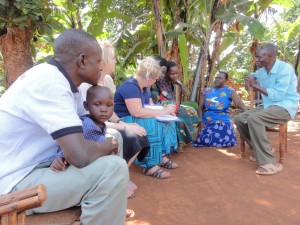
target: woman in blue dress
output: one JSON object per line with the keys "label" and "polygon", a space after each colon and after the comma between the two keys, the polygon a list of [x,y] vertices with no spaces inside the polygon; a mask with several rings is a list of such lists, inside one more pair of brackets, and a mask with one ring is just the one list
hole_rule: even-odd
{"label": "woman in blue dress", "polygon": [[243,112],[247,109],[244,104],[233,89],[227,86],[224,86],[228,78],[228,73],[224,71],[219,71],[214,80],[214,86],[206,88],[202,94],[199,106],[198,113],[201,120],[201,126],[199,130],[201,130],[193,144],[194,147],[229,147],[235,146],[237,144],[236,137],[234,131],[233,120],[229,113],[229,108],[232,102]]}
{"label": "woman in blue dress", "polygon": [[166,115],[175,115],[176,106],[171,104],[167,105],[162,109],[152,109],[144,107],[147,104],[151,104],[152,102],[150,95],[150,88],[161,75],[160,67],[157,61],[150,57],[148,57],[142,61],[137,70],[136,77],[126,80],[122,85],[117,88],[114,99],[115,107],[115,112],[124,122],[131,123],[136,123],[145,128],[150,145],[150,150],[148,154],[142,162],[134,161],[140,166],[144,167],[143,173],[150,176],[160,179],[169,177],[171,174],[160,167],[164,167],[168,169],[174,169],[178,167],[178,165],[166,156],[177,149],[178,145],[176,137],[176,131],[175,122],[160,122],[154,117]]}

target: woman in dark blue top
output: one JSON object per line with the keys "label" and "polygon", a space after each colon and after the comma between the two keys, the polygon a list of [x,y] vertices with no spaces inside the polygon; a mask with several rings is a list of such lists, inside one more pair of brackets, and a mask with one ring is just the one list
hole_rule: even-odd
{"label": "woman in dark blue top", "polygon": [[169,177],[170,173],[163,170],[160,166],[170,169],[174,169],[179,166],[168,158],[167,155],[176,150],[178,146],[176,134],[175,122],[160,122],[155,119],[156,116],[171,115],[175,115],[176,106],[171,104],[167,105],[162,109],[155,109],[145,108],[144,105],[152,103],[150,96],[150,88],[156,81],[160,77],[161,73],[160,67],[157,61],[150,57],[148,57],[141,62],[137,71],[136,78],[131,78],[124,82],[121,86],[117,88],[114,99],[115,105],[115,113],[127,123],[136,123],[145,128],[147,132],[147,136],[149,140],[151,148],[145,159],[141,162],[135,162],[146,169],[142,172],[147,175],[160,179]]}

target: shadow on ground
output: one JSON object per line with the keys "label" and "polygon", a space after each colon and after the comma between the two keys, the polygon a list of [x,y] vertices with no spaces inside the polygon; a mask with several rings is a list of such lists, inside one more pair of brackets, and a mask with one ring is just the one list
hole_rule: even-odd
{"label": "shadow on ground", "polygon": [[[169,171],[173,174],[170,179],[160,180],[143,175],[140,167],[133,165],[130,169],[131,178],[138,186],[138,192],[133,199],[128,200],[128,207],[136,212],[134,217],[126,221],[126,225],[199,225],[203,224],[216,225],[248,225],[257,224],[262,225],[277,224],[300,225],[300,117],[295,121],[290,122],[288,128],[288,151],[283,171],[271,176],[255,175],[257,164],[247,160],[250,153],[248,149],[246,150],[247,158],[241,158],[239,146],[226,149],[204,148],[199,149],[190,147],[186,148],[184,153],[172,155],[173,159],[180,164],[180,168]],[[276,157],[279,158],[278,145],[278,133],[268,133],[273,145],[276,149]]]}

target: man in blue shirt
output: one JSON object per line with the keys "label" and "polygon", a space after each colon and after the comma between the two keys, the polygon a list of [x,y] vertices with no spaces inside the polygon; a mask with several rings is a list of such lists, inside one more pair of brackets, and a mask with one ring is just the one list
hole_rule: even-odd
{"label": "man in blue shirt", "polygon": [[[254,75],[248,75],[246,81],[253,90],[262,93],[263,105],[251,110],[246,111],[242,113],[235,118],[235,122],[238,130],[242,138],[248,143],[249,147],[253,149],[255,154],[255,158],[259,166],[256,172],[258,174],[263,174],[267,175],[274,174],[282,170],[282,164],[277,163],[271,149],[271,145],[266,134],[265,127],[273,127],[279,124],[283,124],[294,118],[296,114],[299,100],[299,95],[297,92],[297,78],[291,65],[282,61],[276,60],[276,56],[278,52],[277,47],[273,44],[266,44],[257,50],[256,59],[256,64],[259,69]],[[254,82],[256,78],[258,82]]]}

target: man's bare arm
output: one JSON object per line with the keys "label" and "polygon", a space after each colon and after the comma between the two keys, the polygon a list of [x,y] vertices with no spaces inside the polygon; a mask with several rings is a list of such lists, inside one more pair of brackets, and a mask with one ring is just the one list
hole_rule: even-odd
{"label": "man's bare arm", "polygon": [[84,138],[82,133],[75,133],[77,134],[72,134],[61,137],[56,140],[62,149],[64,153],[66,161],[70,164],[76,167],[81,168],[91,163],[100,157],[117,153],[118,145],[117,141],[110,138],[103,142],[96,142],[87,140]]}

